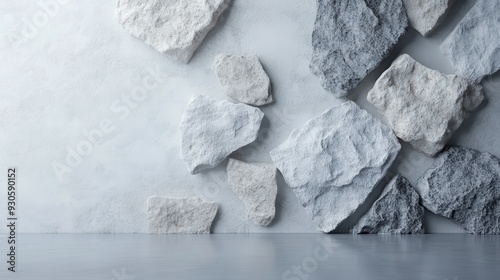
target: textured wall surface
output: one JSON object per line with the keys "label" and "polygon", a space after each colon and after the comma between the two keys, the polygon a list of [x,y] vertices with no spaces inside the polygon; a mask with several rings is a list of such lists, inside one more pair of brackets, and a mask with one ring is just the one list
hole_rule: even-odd
{"label": "textured wall surface", "polygon": [[[309,62],[312,54],[311,37],[315,16],[315,0],[234,0],[187,65],[178,64],[127,33],[114,16],[116,1],[63,1],[47,13],[36,1],[19,0],[0,2],[0,62],[0,163],[2,175],[10,165],[18,166],[20,232],[66,233],[109,232],[147,232],[146,202],[149,196],[197,196],[206,200],[219,202],[219,211],[212,227],[214,233],[239,232],[319,232],[279,174],[275,221],[268,227],[258,227],[246,219],[243,205],[229,188],[225,171],[226,161],[213,170],[191,175],[179,156],[180,136],[178,126],[189,99],[193,94],[202,94],[226,99],[211,66],[214,57],[219,53],[256,54],[271,79],[274,103],[261,107],[266,116],[257,142],[235,153],[234,158],[252,162],[272,162],[268,152],[285,140],[291,131],[335,105],[345,102],[322,88],[318,78],[309,72]],[[444,22],[426,39],[412,29],[406,34],[388,58],[347,97],[380,119],[380,115],[366,100],[367,93],[380,75],[400,53],[407,53],[425,66],[449,74],[455,73],[449,61],[439,52],[439,46],[476,1],[458,1]],[[449,143],[474,148],[500,157],[500,121],[500,72],[482,81],[486,100],[470,118],[466,119]],[[401,174],[414,184],[434,160],[403,143],[403,148],[390,171]],[[426,232],[464,232],[456,224],[426,212],[425,222]],[[362,207],[338,229],[345,233],[377,198],[388,180],[383,180]],[[4,207],[6,188],[0,187],[0,207]],[[5,186],[6,175],[0,177],[1,186]],[[84,156],[76,158],[73,153],[79,150]],[[54,165],[60,172],[54,172]]]}

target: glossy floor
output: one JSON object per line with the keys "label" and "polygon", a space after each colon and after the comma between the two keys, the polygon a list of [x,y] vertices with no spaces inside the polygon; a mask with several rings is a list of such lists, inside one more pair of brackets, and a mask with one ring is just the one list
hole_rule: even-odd
{"label": "glossy floor", "polygon": [[[291,279],[440,279],[496,279],[500,273],[500,236],[478,236],[462,234],[442,234],[411,236],[342,235],[304,234],[261,234],[237,235],[233,234],[203,235],[97,235],[63,234],[53,235],[25,234],[18,237],[16,273],[8,272],[5,261],[1,264],[0,279],[80,279],[105,280],[204,279]],[[8,247],[2,235],[2,256]]]}

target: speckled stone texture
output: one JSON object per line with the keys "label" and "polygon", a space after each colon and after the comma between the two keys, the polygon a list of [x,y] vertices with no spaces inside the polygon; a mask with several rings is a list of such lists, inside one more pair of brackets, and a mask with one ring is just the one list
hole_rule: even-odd
{"label": "speckled stone texture", "polygon": [[181,137],[181,158],[186,162],[191,173],[196,174],[203,170],[215,167],[233,152],[242,147],[251,143],[257,138],[261,123],[264,115],[260,109],[243,104],[235,104],[225,100],[218,100],[211,97],[199,95],[195,95],[191,99],[185,112],[180,125]]}
{"label": "speckled stone texture", "polygon": [[270,152],[271,157],[284,178],[308,213],[321,231],[326,232],[332,231],[344,220],[355,211],[385,174],[400,150],[401,146],[391,129],[365,111],[361,109],[351,100],[327,111],[318,117],[307,122],[303,127],[294,130],[286,141]]}
{"label": "speckled stone texture", "polygon": [[408,24],[408,20],[401,0],[355,1],[317,0],[317,14],[312,37],[313,52],[310,67],[311,71],[320,78],[322,86],[338,97],[346,96],[350,90],[357,86],[366,75],[376,68],[398,41],[405,34]]}
{"label": "speckled stone texture", "polygon": [[147,204],[148,228],[149,233],[189,233],[193,234],[206,233],[210,233],[210,228],[218,209],[217,203],[204,201],[198,198],[172,198],[157,196],[153,196],[148,199]]}
{"label": "speckled stone texture", "polygon": [[449,9],[456,0],[402,0],[405,7],[409,21],[411,27],[418,31],[421,35],[425,36],[432,32],[445,18]]}
{"label": "speckled stone texture", "polygon": [[459,75],[472,80],[479,80],[486,76],[494,73],[500,69],[500,0],[478,0],[476,4],[462,20],[455,29],[442,44],[440,48],[443,54],[448,57]]}
{"label": "speckled stone texture", "polygon": [[374,203],[370,210],[363,216],[355,227],[350,232],[357,233],[384,234],[420,234],[425,232],[422,224],[422,220],[424,213],[424,209],[419,203],[420,197],[410,184],[407,179],[400,175],[396,175],[385,188],[380,197]]}
{"label": "speckled stone texture", "polygon": [[465,118],[482,103],[483,97],[481,86],[463,78],[453,75],[445,75],[435,70],[430,69],[418,63],[408,55],[404,54],[397,58],[388,70],[384,72],[376,82],[373,88],[368,94],[367,99],[385,117],[397,136],[425,154],[432,156],[441,151],[454,132],[459,128]]}
{"label": "speckled stone texture", "polygon": [[253,55],[248,55],[242,56],[219,54],[214,60],[212,67],[216,74],[223,89],[225,94],[236,100],[250,105],[259,106],[271,103],[273,99],[270,91],[271,87],[270,78],[264,70],[257,56]]}
{"label": "speckled stone texture", "polygon": [[470,233],[479,234],[500,234],[500,161],[491,154],[463,147],[450,146],[440,154],[434,164],[419,180],[416,188],[422,198],[423,204],[426,208],[435,213],[451,219],[463,227]]}
{"label": "speckled stone texture", "polygon": [[273,164],[253,164],[247,163],[233,159],[229,159],[227,170],[228,180],[230,188],[243,203],[245,206],[247,219],[260,226],[266,226],[271,223],[275,215],[275,202],[277,193],[276,168]]}
{"label": "speckled stone texture", "polygon": [[139,38],[158,51],[168,55],[178,62],[188,63],[192,56],[207,34],[215,25],[222,12],[228,7],[230,0],[119,0],[116,9],[116,15],[121,25],[132,35]]}

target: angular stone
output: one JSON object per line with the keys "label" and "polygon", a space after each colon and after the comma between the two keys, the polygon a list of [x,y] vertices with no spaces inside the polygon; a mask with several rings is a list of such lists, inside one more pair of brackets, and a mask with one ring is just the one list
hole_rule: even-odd
{"label": "angular stone", "polygon": [[181,158],[186,162],[191,173],[196,174],[203,170],[215,167],[233,152],[242,147],[251,143],[257,138],[260,125],[264,115],[260,109],[243,104],[236,104],[223,100],[218,100],[211,97],[199,95],[195,95],[191,99],[185,112],[180,125],[181,137]]}
{"label": "angular stone", "polygon": [[217,203],[213,202],[207,202],[195,197],[193,198],[172,198],[156,196],[148,197],[147,206],[148,228],[149,233],[199,233],[210,233],[210,228],[218,209]]}
{"label": "angular stone", "polygon": [[357,86],[366,75],[376,68],[406,31],[408,23],[406,13],[401,0],[385,0],[373,1],[363,0],[351,1],[317,0],[317,14],[312,39],[313,52],[310,67],[311,71],[320,78],[322,86],[338,97],[346,96],[350,90]]}
{"label": "angular stone", "polygon": [[187,63],[190,59],[207,34],[215,25],[222,12],[228,7],[230,0],[118,0],[116,11],[116,15],[120,24],[132,35],[139,38],[158,51],[168,55],[178,62]]}
{"label": "angular stone", "polygon": [[257,56],[240,56],[219,54],[215,59],[212,66],[226,95],[239,101],[248,104],[258,106],[264,105],[272,102],[272,96],[270,92],[270,80],[263,68]]}
{"label": "angular stone", "polygon": [[288,139],[270,153],[273,161],[283,175],[285,180],[320,230],[329,232],[333,230],[362,204],[375,185],[381,180],[396,157],[401,147],[391,129],[365,111],[361,109],[351,100],[339,106],[332,108],[316,118],[309,121],[302,127],[293,131]]}
{"label": "angular stone", "polygon": [[416,30],[424,36],[428,35],[431,32],[443,21],[446,16],[449,9],[456,0],[402,0],[405,7],[409,21],[410,26]]}
{"label": "angular stone", "polygon": [[458,129],[464,119],[472,111],[477,108],[483,99],[482,87],[466,79],[453,75],[443,75],[438,71],[427,68],[414,60],[408,55],[404,54],[397,58],[388,70],[383,73],[369,93],[367,98],[387,120],[397,136],[403,140],[410,143],[413,147],[431,156],[442,150],[446,143],[454,132]]}
{"label": "angular stone", "polygon": [[459,75],[466,78],[474,80],[479,80],[486,76],[494,73],[500,69],[500,0],[478,0],[475,5],[462,20],[455,29],[442,44],[440,48],[443,54],[448,57]]}
{"label": "angular stone", "polygon": [[463,227],[470,233],[479,234],[500,234],[500,163],[499,159],[490,154],[463,147],[450,146],[438,156],[431,168],[419,179],[416,188],[420,195],[424,206],[434,213],[451,219]]}
{"label": "angular stone", "polygon": [[277,193],[276,168],[273,164],[250,164],[233,159],[229,159],[227,170],[229,185],[231,189],[244,204],[246,208],[247,218],[257,225],[266,226],[270,224],[275,215],[275,201]]}
{"label": "angular stone", "polygon": [[380,197],[374,203],[369,212],[365,214],[351,231],[352,233],[389,234],[417,234],[424,233],[424,229],[422,224],[422,220],[424,213],[424,209],[419,203],[420,197],[410,184],[407,179],[397,174],[385,188]]}

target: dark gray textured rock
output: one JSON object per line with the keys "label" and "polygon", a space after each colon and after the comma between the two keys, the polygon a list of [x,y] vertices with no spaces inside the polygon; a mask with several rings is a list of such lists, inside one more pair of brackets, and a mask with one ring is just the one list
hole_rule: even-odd
{"label": "dark gray textured rock", "polygon": [[317,14],[312,39],[313,53],[310,68],[313,73],[319,76],[322,86],[333,93],[338,97],[346,96],[350,90],[357,86],[364,77],[375,68],[389,53],[392,48],[406,31],[408,21],[402,0],[383,0],[373,1],[361,0],[353,1],[317,0]]}
{"label": "dark gray textured rock", "polygon": [[271,157],[283,176],[285,180],[320,230],[329,232],[333,230],[362,204],[373,188],[383,177],[397,155],[401,147],[392,130],[367,112],[361,109],[352,100],[327,111],[318,117],[307,122],[303,127],[294,130],[286,141],[270,152]]}
{"label": "dark gray textured rock", "polygon": [[441,153],[433,165],[419,180],[416,188],[422,198],[423,205],[431,211],[435,213],[451,219],[471,233],[480,234],[500,234],[500,161],[489,153],[485,153],[469,148],[451,146]]}
{"label": "dark gray textured rock", "polygon": [[397,174],[385,188],[380,197],[373,205],[367,214],[363,216],[355,227],[351,231],[354,233],[369,233],[374,234],[378,233],[397,234],[417,234],[424,233],[424,229],[422,224],[422,220],[424,213],[424,209],[419,203],[420,197],[410,184],[407,179]]}
{"label": "dark gray textured rock", "polygon": [[441,45],[441,50],[450,60],[459,75],[469,79],[476,80],[482,79],[484,76],[492,74],[500,69],[500,0],[479,0],[448,37]]}

